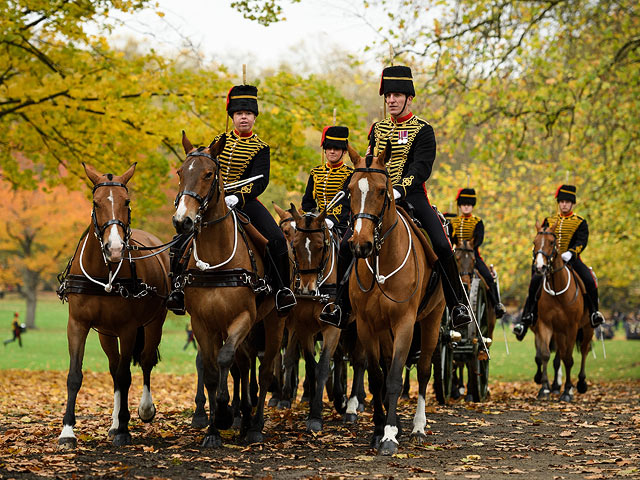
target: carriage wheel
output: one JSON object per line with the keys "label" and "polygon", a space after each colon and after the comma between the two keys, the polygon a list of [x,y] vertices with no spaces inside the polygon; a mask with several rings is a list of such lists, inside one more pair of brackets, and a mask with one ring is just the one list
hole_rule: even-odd
{"label": "carriage wheel", "polygon": [[[467,363],[469,375],[469,389],[474,402],[481,402],[486,400],[488,396],[489,360],[482,355],[481,351],[482,344],[479,338],[473,360]],[[486,338],[488,334],[488,308],[487,293],[485,288],[478,289],[475,313],[480,327],[480,334]]]}
{"label": "carriage wheel", "polygon": [[440,338],[433,356],[432,361],[434,368],[434,388],[437,401],[442,405],[451,397],[453,385],[454,368],[453,361],[453,350],[447,341],[443,341],[443,332],[448,332],[450,323],[449,320],[449,312],[446,307],[441,321]]}

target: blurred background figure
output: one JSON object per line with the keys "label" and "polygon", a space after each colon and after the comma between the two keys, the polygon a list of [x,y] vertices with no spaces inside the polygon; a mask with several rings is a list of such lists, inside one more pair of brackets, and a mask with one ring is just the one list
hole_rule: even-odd
{"label": "blurred background figure", "polygon": [[19,313],[15,311],[12,323],[12,333],[13,337],[4,341],[4,346],[17,340],[18,340],[19,346],[22,347],[22,343],[21,336],[22,332],[27,329],[19,323]]}

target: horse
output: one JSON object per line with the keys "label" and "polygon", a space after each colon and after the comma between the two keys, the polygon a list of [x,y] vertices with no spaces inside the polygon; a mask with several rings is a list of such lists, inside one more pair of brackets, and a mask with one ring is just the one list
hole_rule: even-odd
{"label": "horse", "polygon": [[83,163],[86,174],[93,185],[92,222],[81,239],[65,271],[60,277],[61,284],[57,292],[63,301],[68,300],[69,312],[67,331],[70,364],[67,379],[67,401],[62,430],[57,443],[74,449],[78,444],[73,429],[76,423],[75,412],[76,399],[83,381],[82,366],[86,339],[91,327],[98,332],[101,347],[107,356],[114,387],[114,406],[111,425],[108,434],[115,446],[130,444],[128,396],[131,380],[130,363],[139,364],[143,372],[143,392],[137,412],[142,421],[151,422],[157,412],[152,400],[150,381],[151,370],[159,361],[158,347],[166,314],[165,298],[169,290],[169,258],[166,251],[157,251],[144,257],[151,257],[143,261],[142,251],[162,247],[161,242],[150,233],[130,228],[131,211],[127,184],[135,172],[135,163],[123,175],[101,174],[91,166]]}
{"label": "horse", "polygon": [[[370,391],[373,395],[374,429],[371,444],[382,455],[394,454],[398,449],[399,424],[396,409],[402,386],[402,372],[410,349],[415,323],[421,322],[421,352],[417,367],[419,394],[411,439],[418,444],[426,442],[426,391],[431,372],[431,358],[438,341],[441,318],[446,307],[441,283],[432,276],[435,257],[426,238],[396,206],[391,179],[385,166],[392,149],[389,143],[379,156],[362,158],[350,145],[348,151],[355,168],[349,185],[353,232],[348,241],[355,256],[350,276],[349,294],[357,324],[358,335],[366,354]],[[386,375],[386,394],[387,414],[383,409],[383,390],[385,378],[380,360],[384,360]]]}
{"label": "horse", "polygon": [[543,276],[542,292],[538,301],[538,320],[532,328],[535,334],[536,362],[542,370],[540,379],[541,387],[538,394],[538,399],[549,399],[550,390],[547,369],[551,351],[550,346],[552,338],[556,345],[557,353],[564,365],[566,376],[564,390],[559,399],[560,401],[569,402],[573,400],[573,385],[571,381],[571,369],[573,365],[573,344],[579,345],[582,357],[577,388],[580,393],[585,393],[587,389],[585,366],[593,334],[593,329],[590,324],[588,310],[583,299],[581,282],[577,274],[566,265],[558,253],[556,233],[557,222],[549,228],[536,221],[536,235],[534,241],[533,257],[535,273]]}
{"label": "horse", "polygon": [[[256,242],[247,235],[247,230],[253,227],[249,224],[243,227],[235,210],[227,207],[224,200],[224,189],[218,156],[224,147],[224,137],[212,146],[195,148],[183,131],[182,142],[186,157],[178,172],[180,183],[173,223],[177,233],[194,235],[187,271],[174,280],[174,285],[184,289],[186,310],[191,315],[192,327],[202,353],[203,379],[209,397],[209,423],[202,446],[216,448],[223,445],[219,430],[231,427],[234,416],[233,409],[229,406],[228,375],[235,359],[242,377],[240,408],[242,412],[240,436],[250,443],[263,442],[265,396],[273,375],[273,361],[279,349],[285,322],[276,315],[274,299],[264,277],[265,263],[257,251]],[[259,320],[263,321],[265,332],[265,351],[259,374],[259,396],[253,417],[249,389],[250,360],[247,355],[236,355],[236,350]]]}

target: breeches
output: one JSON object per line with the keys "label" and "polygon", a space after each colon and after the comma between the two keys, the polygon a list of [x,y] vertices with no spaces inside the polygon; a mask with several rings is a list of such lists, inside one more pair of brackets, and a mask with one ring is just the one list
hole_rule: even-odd
{"label": "breeches", "polygon": [[275,256],[287,253],[287,247],[285,238],[282,231],[270,213],[264,205],[255,198],[246,202],[241,211],[249,217],[251,222],[264,237],[268,240],[270,250]]}
{"label": "breeches", "polygon": [[410,193],[406,196],[406,202],[412,205],[414,210],[414,214],[428,234],[436,254],[440,258],[449,258],[453,253],[451,244],[442,224],[435,210],[431,205],[425,192],[418,191]]}

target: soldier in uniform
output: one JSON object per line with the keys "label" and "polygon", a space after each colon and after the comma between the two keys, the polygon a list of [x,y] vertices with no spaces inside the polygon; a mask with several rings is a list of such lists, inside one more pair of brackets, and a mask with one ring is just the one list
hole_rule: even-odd
{"label": "soldier in uniform", "polygon": [[[578,275],[582,280],[586,289],[585,300],[589,309],[591,325],[595,328],[604,322],[604,318],[599,309],[597,283],[590,269],[582,262],[580,255],[587,246],[589,233],[587,221],[572,211],[576,203],[576,187],[572,185],[561,185],[556,192],[555,196],[558,206],[558,212],[553,216],[546,218],[542,227],[549,227],[556,224],[555,233],[558,251],[565,263],[569,265]],[[537,318],[538,296],[543,276],[532,272],[528,295],[520,322],[514,325],[514,332],[519,340],[523,339],[528,327],[535,325]]]}
{"label": "soldier in uniform", "polygon": [[[343,162],[344,155],[347,150],[349,129],[343,126],[329,126],[323,130],[321,144],[326,162],[313,168],[311,171],[302,201],[302,208],[306,213],[316,209],[321,212],[328,205],[338,192],[343,191],[348,187],[353,168]],[[349,213],[349,200],[347,195],[327,212],[326,222],[329,227],[340,236],[346,232]]]}
{"label": "soldier in uniform", "polygon": [[[265,190],[269,182],[270,162],[270,147],[253,132],[253,127],[258,114],[257,87],[249,85],[240,85],[232,87],[227,97],[227,111],[232,120],[234,128],[231,132],[218,134],[211,143],[211,147],[224,136],[226,140],[224,148],[218,158],[220,165],[220,176],[224,184],[261,175],[261,177],[248,184],[226,192],[225,201],[229,208],[236,208],[250,218],[251,222],[268,241],[267,252],[267,260],[271,265],[270,274],[272,281],[272,286],[276,292],[276,307],[280,315],[284,315],[296,305],[295,297],[289,287],[290,280],[288,251],[286,241],[282,232],[269,212],[257,198]],[[167,303],[167,308],[178,313],[184,312],[184,293],[175,291],[170,294]],[[172,261],[172,276],[179,274],[184,267],[180,262]],[[173,252],[174,259],[183,256],[178,252]]]}
{"label": "soldier in uniform", "polygon": [[496,318],[500,319],[505,313],[504,305],[501,303],[497,285],[492,274],[479,253],[479,247],[482,243],[484,239],[484,225],[482,219],[472,214],[473,209],[476,203],[477,196],[474,188],[464,188],[459,190],[456,199],[461,214],[454,217],[451,221],[451,231],[450,235],[453,243],[456,244],[460,241],[473,241],[475,257],[475,267],[478,271],[485,281],[489,288],[489,296],[494,306]]}
{"label": "soldier in uniform", "polygon": [[[387,170],[392,181],[395,200],[401,205],[411,204],[415,215],[428,234],[438,258],[438,265],[443,275],[442,283],[446,300],[452,314],[454,328],[464,325],[471,321],[470,311],[468,306],[450,242],[436,211],[430,205],[424,185],[431,172],[436,153],[436,143],[433,129],[427,122],[411,114],[411,106],[415,93],[410,67],[404,66],[394,66],[383,69],[379,93],[384,96],[390,117],[374,124],[369,135],[370,144],[367,153],[376,156],[390,140],[392,147],[391,157],[387,164]],[[343,278],[342,272],[350,263],[351,253],[345,248],[341,248],[338,270],[338,278]],[[341,307],[347,304],[345,295],[340,295],[336,303]],[[351,236],[349,231],[344,238]]]}

